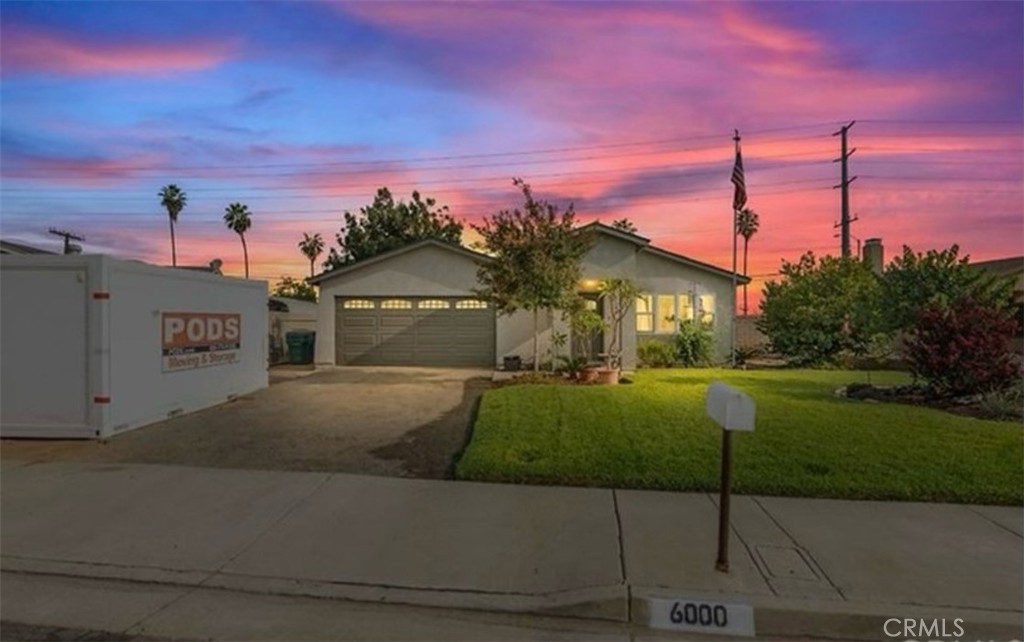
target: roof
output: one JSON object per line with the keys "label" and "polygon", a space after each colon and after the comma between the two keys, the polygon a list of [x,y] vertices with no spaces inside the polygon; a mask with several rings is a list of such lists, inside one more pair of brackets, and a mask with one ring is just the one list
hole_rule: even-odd
{"label": "roof", "polygon": [[[426,239],[353,263],[327,271],[308,279],[310,284],[317,284],[330,279],[415,250],[427,246],[434,246],[461,254],[479,262],[490,262],[494,258],[461,246],[457,246],[435,239]],[[594,222],[580,227],[581,230],[590,230],[634,244],[638,251],[646,252],[689,267],[704,270],[720,276],[730,278],[734,275],[731,271],[666,250],[650,245],[649,239],[632,233],[626,232],[599,222]],[[749,277],[737,274],[737,283],[743,284],[752,282]]]}
{"label": "roof", "polygon": [[486,255],[461,246],[458,246],[435,239],[426,239],[398,248],[346,265],[323,272],[309,279],[309,283],[316,284],[359,269],[429,246],[433,246],[466,256],[466,257],[479,262],[489,262],[494,259]]}
{"label": "roof", "polygon": [[[693,268],[702,269],[727,278],[732,278],[734,272],[719,267],[659,248],[652,246],[648,246],[640,250]],[[747,284],[751,282],[751,278],[738,273],[736,274],[737,284]]]}
{"label": "roof", "polygon": [[611,226],[596,221],[585,225],[580,228],[582,230],[591,230],[601,233],[642,246],[646,246],[650,244],[650,240],[637,234],[627,232]]}
{"label": "roof", "polygon": [[19,242],[6,240],[0,240],[0,253],[9,254],[56,254],[58,253]]}
{"label": "roof", "polygon": [[996,274],[1005,275],[1009,275],[1024,271],[1024,256],[1018,256],[1005,258],[974,262],[969,263],[973,267],[980,268]]}
{"label": "roof", "polygon": [[[647,238],[612,227],[599,222],[594,222],[580,228],[587,229],[632,243],[637,246],[637,251],[644,252],[679,263],[686,266],[711,272],[717,275],[732,278],[733,272],[728,270],[651,245]],[[741,284],[750,283],[752,279],[737,273],[737,282]]]}

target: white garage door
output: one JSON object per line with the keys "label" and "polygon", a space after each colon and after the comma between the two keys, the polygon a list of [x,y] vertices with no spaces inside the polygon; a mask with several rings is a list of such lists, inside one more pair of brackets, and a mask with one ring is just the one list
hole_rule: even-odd
{"label": "white garage door", "polygon": [[363,297],[336,299],[336,363],[340,365],[388,365],[493,367],[495,358],[495,316],[493,308],[486,302],[473,298],[437,298]]}

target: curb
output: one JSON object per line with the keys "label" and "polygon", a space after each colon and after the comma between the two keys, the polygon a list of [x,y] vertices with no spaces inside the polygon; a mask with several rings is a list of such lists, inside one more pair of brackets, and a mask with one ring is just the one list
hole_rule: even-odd
{"label": "curb", "polygon": [[[451,589],[372,585],[207,572],[45,560],[3,556],[2,572],[13,573],[218,589],[231,592],[452,609],[558,617],[631,624],[641,630],[657,631],[650,626],[649,598],[675,598],[665,588],[612,585],[581,588],[536,595]],[[863,603],[838,600],[804,599],[694,592],[687,598],[746,603],[753,607],[757,637],[783,637],[855,640],[903,640],[914,636],[889,636],[885,628],[887,621],[908,619],[945,622],[952,629],[954,618],[962,619],[963,640],[1023,640],[1022,611],[1005,611],[947,606]],[[890,622],[890,629],[895,632],[899,626]]]}

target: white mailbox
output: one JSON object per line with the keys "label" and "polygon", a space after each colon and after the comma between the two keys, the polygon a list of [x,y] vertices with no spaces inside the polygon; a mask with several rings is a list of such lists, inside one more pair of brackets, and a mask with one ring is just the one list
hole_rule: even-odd
{"label": "white mailbox", "polygon": [[753,431],[755,419],[755,403],[750,396],[722,382],[712,382],[709,386],[706,398],[706,413],[725,430],[738,431]]}

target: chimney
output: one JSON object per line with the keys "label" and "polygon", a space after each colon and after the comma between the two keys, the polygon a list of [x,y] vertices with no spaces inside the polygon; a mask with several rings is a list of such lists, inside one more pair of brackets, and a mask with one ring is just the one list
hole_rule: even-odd
{"label": "chimney", "polygon": [[870,238],[865,241],[863,249],[863,260],[868,263],[873,272],[880,276],[883,272],[884,262],[884,250],[881,238]]}

